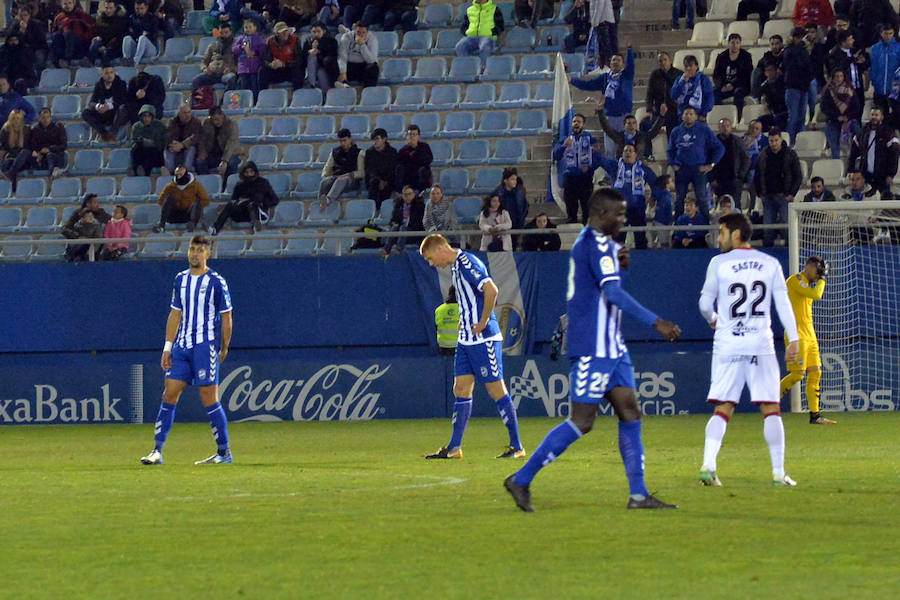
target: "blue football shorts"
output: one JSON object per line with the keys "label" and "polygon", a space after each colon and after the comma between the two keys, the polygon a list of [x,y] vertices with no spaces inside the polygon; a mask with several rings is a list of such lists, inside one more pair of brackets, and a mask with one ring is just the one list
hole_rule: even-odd
{"label": "blue football shorts", "polygon": [[502,351],[502,341],[498,340],[472,345],[457,344],[455,355],[455,376],[474,375],[478,382],[486,383],[503,380]]}
{"label": "blue football shorts", "polygon": [[606,393],[616,387],[622,387],[635,388],[634,370],[628,353],[614,359],[591,356],[579,356],[571,357],[571,368],[569,380],[570,386],[570,397],[572,401],[587,404],[598,404],[603,400]]}
{"label": "blue football shorts", "polygon": [[217,385],[219,380],[218,348],[214,342],[206,342],[195,345],[191,348],[183,348],[177,345],[171,349],[172,367],[165,372],[165,378],[183,381],[193,385],[202,386]]}

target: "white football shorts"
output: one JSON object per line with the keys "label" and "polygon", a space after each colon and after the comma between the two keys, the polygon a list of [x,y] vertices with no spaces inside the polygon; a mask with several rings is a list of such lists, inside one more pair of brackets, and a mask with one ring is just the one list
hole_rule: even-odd
{"label": "white football shorts", "polygon": [[742,391],[745,385],[749,388],[752,403],[779,403],[780,379],[780,368],[775,354],[755,355],[728,355],[718,356],[714,353],[712,358],[710,390],[707,397],[709,402],[727,402],[735,404],[739,403]]}

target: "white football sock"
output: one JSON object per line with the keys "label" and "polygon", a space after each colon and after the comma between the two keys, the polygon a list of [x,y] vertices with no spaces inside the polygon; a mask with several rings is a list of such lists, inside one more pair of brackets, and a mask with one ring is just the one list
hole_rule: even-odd
{"label": "white football sock", "polygon": [[784,463],[785,437],[783,423],[781,416],[777,414],[773,414],[764,418],[764,436],[769,449],[772,465],[773,477],[779,479],[783,478],[785,474]]}
{"label": "white football sock", "polygon": [[706,470],[715,472],[717,467],[717,455],[721,447],[726,430],[727,424],[727,419],[715,412],[706,425],[705,436],[704,456],[702,470]]}

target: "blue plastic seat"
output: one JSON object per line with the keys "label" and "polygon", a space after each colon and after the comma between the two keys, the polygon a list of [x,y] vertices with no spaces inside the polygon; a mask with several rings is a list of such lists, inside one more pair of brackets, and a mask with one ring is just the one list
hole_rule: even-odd
{"label": "blue plastic seat", "polygon": [[207,36],[199,39],[196,52],[193,56],[189,57],[189,60],[195,60],[197,61],[202,60],[209,46],[216,41],[217,38],[211,36]]}
{"label": "blue plastic seat", "polygon": [[0,232],[5,233],[11,233],[16,231],[22,226],[22,209],[17,207],[0,207]]}
{"label": "blue plastic seat", "polygon": [[137,75],[137,67],[120,66],[116,66],[116,74],[127,84],[133,78]]}
{"label": "blue plastic seat", "polygon": [[253,96],[251,90],[230,90],[225,93],[222,102],[222,110],[227,115],[243,115],[249,112],[253,104]]}
{"label": "blue plastic seat", "polygon": [[285,246],[281,252],[281,256],[310,256],[315,254],[316,248],[316,240],[313,238],[292,238],[287,240]]}
{"label": "blue plastic seat", "polygon": [[93,67],[79,67],[76,71],[73,81],[66,89],[66,91],[76,93],[90,91],[96,85],[100,78],[100,69]]}
{"label": "blue plastic seat", "polygon": [[414,124],[419,126],[422,139],[426,140],[437,137],[437,133],[440,128],[440,115],[437,113],[425,113],[419,112],[410,117],[410,124]]}
{"label": "blue plastic seat", "polygon": [[426,105],[424,106],[425,110],[434,111],[451,111],[456,109],[461,99],[461,89],[459,85],[455,84],[448,84],[444,85],[436,85],[432,87],[430,99]]}
{"label": "blue plastic seat", "polygon": [[25,235],[8,236],[5,240],[0,240],[0,244],[2,244],[2,252],[0,252],[0,256],[7,260],[27,260],[31,254],[33,249],[33,245],[7,245],[2,243],[5,241],[28,241],[32,240],[31,236]]}
{"label": "blue plastic seat", "polygon": [[320,111],[323,100],[322,92],[317,88],[303,88],[294,90],[291,101],[285,112],[289,114],[312,114]]}
{"label": "blue plastic seat", "polygon": [[155,204],[137,204],[130,213],[132,224],[132,229],[136,231],[145,231],[150,229],[158,223],[160,219],[161,207]]}
{"label": "blue plastic seat", "polygon": [[169,87],[172,83],[173,77],[172,67],[168,65],[150,65],[145,68],[145,72],[151,75],[155,75],[160,77],[165,87]]}
{"label": "blue plastic seat", "polygon": [[341,88],[336,87],[328,90],[325,99],[325,103],[321,108],[321,112],[334,113],[343,113],[350,112],[357,102],[357,96],[356,89],[351,87]]}
{"label": "blue plastic seat", "polygon": [[519,82],[514,83],[507,83],[502,86],[500,92],[500,96],[493,104],[494,108],[522,108],[526,106],[530,95],[530,84]]}
{"label": "blue plastic seat", "polygon": [[[34,252],[31,256],[31,261],[58,261],[63,259],[66,245],[62,244],[36,244]],[[42,241],[55,240],[61,240],[65,239],[62,235],[58,234],[41,235],[38,239]]]}
{"label": "blue plastic seat", "polygon": [[305,172],[298,175],[296,184],[290,195],[293,198],[316,198],[321,180],[321,172]]}
{"label": "blue plastic seat", "polygon": [[49,104],[47,96],[41,95],[27,95],[22,98],[31,105],[34,109],[37,114],[41,109]]}
{"label": "blue plastic seat", "polygon": [[486,140],[463,140],[460,145],[458,157],[452,162],[458,166],[470,166],[487,164],[490,150],[490,143]]}
{"label": "blue plastic seat", "polygon": [[567,73],[571,74],[575,76],[581,75],[584,70],[585,65],[584,54],[582,53],[575,53],[573,54],[564,54],[563,58]]}
{"label": "blue plastic seat", "polygon": [[504,110],[497,110],[483,113],[478,129],[474,132],[476,137],[501,137],[509,134],[511,119],[509,112]]}
{"label": "blue plastic seat", "polygon": [[412,72],[412,61],[408,58],[389,58],[382,63],[378,81],[378,85],[402,84],[407,82],[411,76]]}
{"label": "blue plastic seat", "polygon": [[72,148],[86,147],[90,141],[91,132],[90,128],[86,123],[80,122],[65,124],[68,146]]}
{"label": "blue plastic seat", "polygon": [[543,79],[551,77],[552,73],[549,56],[545,54],[527,54],[522,57],[517,78],[521,80],[528,80]]}
{"label": "blue plastic seat", "polygon": [[266,122],[264,118],[258,117],[241,118],[237,120],[239,135],[239,140],[243,143],[251,143],[258,142],[265,133]]}
{"label": "blue plastic seat", "polygon": [[397,33],[393,31],[384,31],[372,32],[370,29],[370,34],[374,34],[378,42],[378,58],[385,58],[393,55],[397,53],[399,42],[399,37]]}
{"label": "blue plastic seat", "polygon": [[430,4],[425,7],[423,16],[418,24],[420,28],[437,29],[448,27],[453,16],[452,11],[452,7],[448,4]]}
{"label": "blue plastic seat", "polygon": [[282,248],[282,240],[269,238],[252,238],[250,245],[245,252],[245,256],[273,257],[280,255]]}
{"label": "blue plastic seat", "polygon": [[499,139],[495,144],[494,152],[489,159],[488,163],[492,165],[515,165],[528,159],[527,158],[525,140],[515,138]]}
{"label": "blue plastic seat", "polygon": [[131,158],[129,149],[121,148],[115,148],[110,151],[109,158],[106,166],[102,169],[103,173],[114,174],[125,174],[131,166]]}
{"label": "blue plastic seat", "polygon": [[76,177],[61,177],[52,180],[50,191],[44,202],[48,204],[67,204],[80,201],[82,194],[82,189],[81,180]]}
{"label": "blue plastic seat", "polygon": [[202,71],[200,65],[194,64],[188,64],[179,66],[176,74],[175,81],[168,87],[173,90],[191,90],[193,79],[197,77]]}
{"label": "blue plastic seat", "polygon": [[300,136],[300,141],[322,141],[330,139],[334,136],[336,123],[334,115],[317,115],[308,118],[303,132]]}
{"label": "blue plastic seat", "polygon": [[275,165],[278,161],[278,149],[276,145],[260,144],[250,145],[249,154],[249,160],[255,162],[260,170],[270,170],[275,168]]}
{"label": "blue plastic seat", "polygon": [[487,59],[485,71],[480,76],[480,81],[507,81],[513,78],[515,73],[515,58],[511,56],[492,56]]}
{"label": "blue plastic seat", "polygon": [[155,186],[153,195],[156,199],[161,195],[164,188],[172,181],[172,177],[165,177],[161,176],[156,178],[155,182]]}
{"label": "blue plastic seat", "polygon": [[222,185],[222,177],[217,173],[213,173],[211,174],[197,175],[196,177],[198,182],[212,199],[221,191]]}
{"label": "blue plastic seat", "polygon": [[384,86],[374,86],[372,87],[363,88],[359,103],[356,107],[356,112],[382,112],[387,110],[391,100],[391,92],[390,87]]}
{"label": "blue plastic seat", "polygon": [[441,171],[439,179],[445,194],[450,195],[457,195],[465,193],[469,184],[469,174],[467,170],[462,168],[449,168]]}
{"label": "blue plastic seat", "polygon": [[453,17],[452,25],[458,30],[464,21],[468,7],[472,4],[464,3],[460,3],[457,9],[457,12],[454,18]]}
{"label": "blue plastic seat", "polygon": [[339,216],[341,207],[339,202],[332,202],[326,205],[323,211],[319,202],[313,202],[309,209],[309,213],[304,221],[304,225],[312,227],[321,227],[335,224]]}
{"label": "blue plastic seat", "polygon": [[475,127],[475,116],[473,112],[464,111],[462,112],[452,112],[447,115],[443,129],[439,134],[440,137],[469,137],[473,135]]}
{"label": "blue plastic seat", "polygon": [[442,82],[447,73],[447,67],[446,60],[442,57],[424,57],[417,61],[415,72],[408,80],[411,83],[437,83]]}
{"label": "blue plastic seat", "polygon": [[[204,207],[201,219],[202,223],[209,225],[213,224],[218,218],[220,210],[224,205],[211,203],[205,207]],[[189,248],[189,243],[184,244],[183,253],[186,253]],[[187,241],[189,242],[189,237]]]}
{"label": "blue plastic seat", "polygon": [[135,203],[144,202],[152,197],[152,190],[150,177],[144,176],[133,176],[131,177],[126,177],[121,180],[119,192],[116,197],[116,201],[122,203]]}
{"label": "blue plastic seat", "polygon": [[47,194],[47,181],[44,179],[30,178],[28,179],[22,179],[17,182],[17,188],[14,197],[8,201],[12,204],[26,204],[30,205],[40,203]]}
{"label": "blue plastic seat", "polygon": [[527,106],[534,108],[537,107],[550,107],[553,105],[553,101],[555,90],[554,82],[550,81],[551,82],[542,82],[537,85],[534,95],[531,99],[527,101]]}
{"label": "blue plastic seat", "polygon": [[204,34],[203,21],[204,18],[209,15],[209,11],[189,11],[186,15],[186,22],[184,32],[185,35],[200,35]]}
{"label": "blue plastic seat", "polygon": [[389,106],[389,111],[404,111],[415,112],[422,109],[426,99],[426,93],[425,86],[421,85],[409,85],[399,87],[396,92],[394,103]]}
{"label": "blue plastic seat", "polygon": [[310,166],[315,169],[322,169],[326,163],[333,150],[334,146],[326,144],[321,144],[318,149],[316,159],[312,162]]}
{"label": "blue plastic seat", "polygon": [[514,27],[505,31],[505,38],[500,49],[502,53],[530,53],[535,43],[535,30],[528,28],[524,28]]}
{"label": "blue plastic seat", "polygon": [[275,173],[271,173],[265,176],[272,187],[274,192],[280,198],[288,197],[291,189],[291,174],[284,172],[277,172]]}
{"label": "blue plastic seat", "polygon": [[514,2],[498,2],[494,4],[500,12],[506,25],[511,28],[516,23],[514,7]]}
{"label": "blue plastic seat", "polygon": [[81,97],[76,94],[68,94],[66,95],[58,95],[54,96],[51,106],[51,111],[55,119],[60,120],[68,120],[80,117],[82,108],[81,103]]}
{"label": "blue plastic seat", "polygon": [[143,242],[140,246],[139,253],[140,257],[145,258],[168,258],[176,254],[178,239],[173,233],[167,232],[162,233],[153,233],[149,234],[143,238]]}
{"label": "blue plastic seat", "polygon": [[495,98],[495,88],[493,84],[474,84],[467,86],[464,99],[459,104],[459,108],[463,110],[485,110],[490,109]]}
{"label": "blue plastic seat", "polygon": [[398,56],[424,56],[430,53],[433,42],[432,32],[427,30],[419,30],[417,31],[409,31],[404,34],[402,45],[397,52]]}
{"label": "blue plastic seat", "polygon": [[165,93],[166,94],[163,106],[163,113],[165,118],[171,118],[176,115],[182,103],[184,103],[184,97],[180,92],[170,91]]}
{"label": "blue plastic seat", "polygon": [[70,69],[52,68],[42,70],[38,86],[31,91],[43,94],[50,93],[60,93],[67,90],[71,79],[71,74]]}
{"label": "blue plastic seat", "polygon": [[25,220],[19,231],[27,233],[47,233],[54,232],[58,227],[56,220],[57,212],[55,207],[47,206],[31,207],[25,216]]}
{"label": "blue plastic seat", "polygon": [[300,131],[301,127],[300,118],[296,116],[281,116],[272,119],[271,126],[269,133],[261,137],[259,141],[270,142],[290,142],[297,141],[300,137]]}
{"label": "blue plastic seat", "polygon": [[382,202],[380,210],[378,211],[378,215],[375,219],[376,224],[383,227],[388,225],[392,216],[393,208],[393,202],[387,201]]}
{"label": "blue plastic seat", "polygon": [[480,59],[475,56],[464,56],[454,58],[451,64],[450,72],[444,80],[451,82],[471,83],[476,81],[480,72],[481,66]]}
{"label": "blue plastic seat", "polygon": [[[534,49],[543,52],[556,52],[562,50],[564,38],[572,31],[566,27],[546,27],[541,32],[541,36],[540,45]],[[550,38],[550,44],[547,44],[547,38]]]}
{"label": "blue plastic seat", "polygon": [[159,57],[159,62],[172,63],[182,63],[191,60],[194,53],[194,48],[193,39],[188,37],[174,37],[166,40],[164,51]]}
{"label": "blue plastic seat", "polygon": [[479,214],[482,209],[482,198],[471,196],[461,196],[454,199],[453,204],[459,224],[470,224],[477,223]]}
{"label": "blue plastic seat", "polygon": [[428,142],[433,156],[432,162],[432,166],[446,166],[451,164],[453,156],[453,143],[447,140],[436,140]]}
{"label": "blue plastic seat", "polygon": [[469,188],[469,192],[473,194],[486,194],[492,191],[501,183],[503,170],[504,169],[492,167],[479,169],[476,173],[474,180]]}
{"label": "blue plastic seat", "polygon": [[[328,256],[349,255],[354,238],[348,236],[346,237],[327,237],[323,238],[317,249],[317,256]],[[330,231],[337,233],[340,232],[350,233],[354,231],[353,229],[334,229]]]}
{"label": "blue plastic seat", "polygon": [[287,90],[283,89],[266,89],[259,92],[256,104],[251,110],[251,114],[271,115],[284,113],[287,107],[288,95]]}
{"label": "blue plastic seat", "polygon": [[240,236],[236,239],[227,239],[217,238],[214,245],[215,253],[218,258],[234,258],[244,256],[249,239],[246,233],[239,231],[228,231],[229,237],[234,236]]}
{"label": "blue plastic seat", "polygon": [[388,138],[392,140],[403,139],[406,134],[406,119],[405,115],[399,114],[381,114],[376,117],[375,128],[382,128],[387,132]]}
{"label": "blue plastic seat", "polygon": [[354,199],[349,201],[345,204],[343,217],[339,219],[338,224],[348,226],[362,226],[370,219],[375,218],[375,201],[370,199]]}
{"label": "blue plastic seat", "polygon": [[11,193],[11,183],[7,180],[0,180],[0,205],[7,199],[8,199]]}
{"label": "blue plastic seat", "polygon": [[308,168],[312,160],[312,146],[308,144],[292,144],[286,146],[282,154],[281,160],[275,167],[280,170],[291,170]]}
{"label": "blue plastic seat", "polygon": [[268,228],[293,228],[299,226],[305,215],[305,204],[301,201],[282,201],[274,208],[274,215],[271,215],[268,224]]}
{"label": "blue plastic seat", "polygon": [[91,177],[87,180],[84,192],[86,194],[96,194],[101,202],[111,201],[115,198],[117,185],[115,177],[101,176]]}
{"label": "blue plastic seat", "polygon": [[[432,55],[439,55],[456,56],[456,45],[463,36],[461,32],[457,29],[451,29],[449,30],[442,30],[438,32],[434,46],[431,51]],[[466,4],[462,4],[461,8],[469,6]]]}
{"label": "blue plastic seat", "polygon": [[528,110],[522,110],[517,113],[515,124],[510,130],[510,135],[538,135],[547,131],[547,115],[543,110],[537,109],[530,109]]}

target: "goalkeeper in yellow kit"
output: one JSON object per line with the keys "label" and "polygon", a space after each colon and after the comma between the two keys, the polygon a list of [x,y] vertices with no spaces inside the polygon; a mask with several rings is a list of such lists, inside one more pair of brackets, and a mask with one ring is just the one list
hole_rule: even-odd
{"label": "goalkeeper in yellow kit", "polygon": [[787,363],[788,375],[781,380],[781,397],[794,385],[807,376],[806,393],[810,415],[810,424],[829,425],[836,422],[823,416],[819,413],[819,404],[821,369],[821,361],[818,343],[813,324],[812,311],[812,304],[822,298],[828,273],[828,264],[821,256],[813,255],[808,258],[802,271],[789,277],[786,281],[789,297],[797,323],[799,338],[799,351],[796,361]]}

